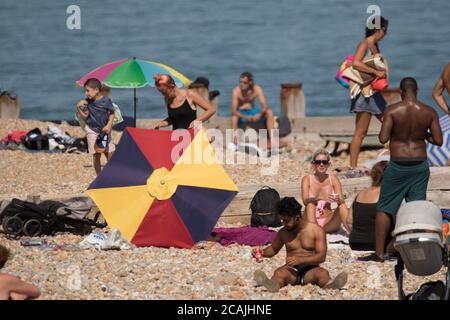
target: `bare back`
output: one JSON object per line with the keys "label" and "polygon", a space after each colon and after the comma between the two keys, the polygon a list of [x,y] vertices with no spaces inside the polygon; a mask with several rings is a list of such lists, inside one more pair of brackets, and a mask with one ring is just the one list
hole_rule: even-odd
{"label": "bare back", "polygon": [[390,151],[392,160],[407,161],[423,161],[427,159],[426,146],[427,133],[430,129],[433,136],[441,135],[437,113],[433,108],[421,102],[414,98],[409,97],[403,101],[390,106],[386,111],[380,135],[380,141],[388,139],[390,142]]}

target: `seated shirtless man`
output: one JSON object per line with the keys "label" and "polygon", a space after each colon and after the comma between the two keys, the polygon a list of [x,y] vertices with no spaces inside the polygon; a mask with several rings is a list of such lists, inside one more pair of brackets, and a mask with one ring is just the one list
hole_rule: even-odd
{"label": "seated shirtless man", "polygon": [[[254,84],[253,79],[253,75],[249,72],[241,73],[239,85],[234,88],[232,92],[231,112],[232,114],[231,118],[233,134],[233,142],[237,145],[237,128],[245,129],[248,126],[255,130],[264,129],[268,129],[267,148],[271,148],[272,138],[272,131],[274,128],[274,118],[272,110],[269,107],[262,88],[258,85]],[[255,106],[255,101],[257,97],[261,105],[261,109]]]}
{"label": "seated shirtless man", "polygon": [[[0,274],[0,300],[19,300],[36,299],[40,297],[40,290],[35,286],[21,280],[17,277],[7,274]],[[0,245],[0,268],[2,268],[8,259],[10,255],[9,251],[5,246]]]}
{"label": "seated shirtless man", "polygon": [[[340,289],[347,283],[347,274],[343,271],[332,281],[328,271],[318,266],[326,260],[327,247],[326,236],[322,228],[316,224],[308,222],[302,218],[301,213],[302,206],[292,197],[286,197],[281,199],[277,206],[277,211],[281,218],[284,226],[278,233],[272,244],[263,250],[263,257],[272,257],[276,255],[285,244],[286,248],[286,264],[275,270],[271,279],[268,278],[264,272],[260,270],[256,270],[254,274],[254,278],[257,284],[264,287],[272,292],[276,292],[281,288],[288,285],[302,285],[311,284],[320,286],[321,288],[334,289]],[[252,252],[256,255],[256,247]]]}

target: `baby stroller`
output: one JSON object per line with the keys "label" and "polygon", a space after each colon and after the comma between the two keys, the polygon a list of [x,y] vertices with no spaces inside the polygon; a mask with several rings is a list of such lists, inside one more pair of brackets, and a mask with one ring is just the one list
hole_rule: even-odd
{"label": "baby stroller", "polygon": [[[413,201],[402,205],[397,214],[395,229],[392,234],[395,238],[394,246],[399,254],[395,271],[398,288],[399,300],[449,300],[450,288],[450,278],[449,267],[450,263],[447,245],[443,235],[442,224],[442,215],[440,209],[434,204],[428,201]],[[434,274],[440,270],[443,265],[446,269],[446,275],[445,284],[441,281],[429,282],[422,285],[417,292],[406,296],[403,290],[403,271],[405,267],[409,273],[419,276],[426,276]]]}

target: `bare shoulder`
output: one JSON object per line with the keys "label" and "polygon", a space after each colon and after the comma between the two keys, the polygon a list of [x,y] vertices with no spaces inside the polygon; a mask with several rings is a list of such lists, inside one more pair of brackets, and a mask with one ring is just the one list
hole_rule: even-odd
{"label": "bare shoulder", "polygon": [[438,114],[434,108],[430,106],[425,103],[420,101],[420,103],[419,101],[421,107],[423,108],[424,112],[428,113],[429,115],[438,117]]}
{"label": "bare shoulder", "polygon": [[385,115],[393,112],[401,108],[405,105],[403,101],[401,101],[396,103],[395,103],[388,106],[385,111]]}
{"label": "bare shoulder", "polygon": [[335,174],[329,174],[329,176],[332,182],[336,184],[339,184],[340,182],[340,181],[337,175]]}
{"label": "bare shoulder", "polygon": [[254,92],[258,94],[261,93],[263,93],[263,90],[261,86],[256,84],[254,86]]}
{"label": "bare shoulder", "polygon": [[306,175],[302,177],[301,182],[302,184],[305,183],[309,182],[309,175]]}
{"label": "bare shoulder", "polygon": [[232,94],[234,95],[238,95],[240,92],[240,87],[238,86],[234,87],[232,90]]}

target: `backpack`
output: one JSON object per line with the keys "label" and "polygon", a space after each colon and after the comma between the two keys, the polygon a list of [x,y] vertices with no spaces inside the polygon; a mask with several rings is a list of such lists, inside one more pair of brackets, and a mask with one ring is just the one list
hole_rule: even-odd
{"label": "backpack", "polygon": [[250,208],[252,212],[251,217],[251,226],[254,227],[264,226],[271,227],[279,227],[282,225],[281,221],[276,212],[276,206],[280,199],[280,195],[275,189],[265,186],[257,191],[251,201]]}
{"label": "backpack", "polygon": [[444,300],[445,296],[445,286],[443,282],[441,281],[433,281],[422,284],[418,291],[412,294],[410,294],[406,296],[406,300]]}
{"label": "backpack", "polygon": [[281,138],[288,136],[291,132],[291,125],[288,117],[284,116],[280,116],[282,117],[278,117],[277,120],[276,120],[278,124],[279,136]]}

